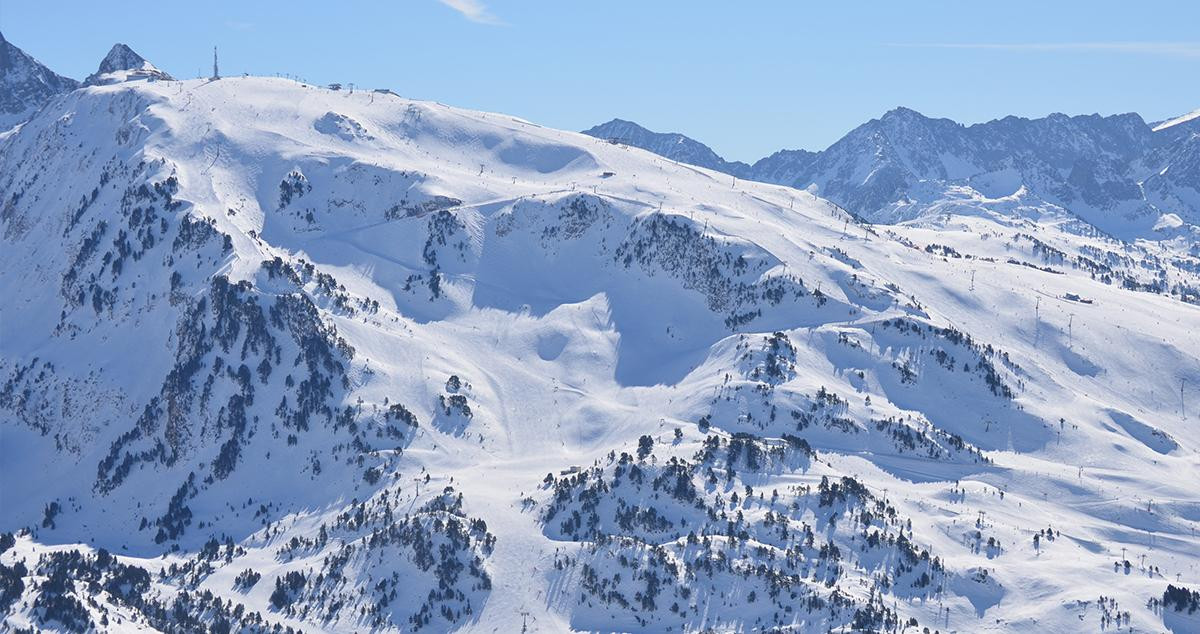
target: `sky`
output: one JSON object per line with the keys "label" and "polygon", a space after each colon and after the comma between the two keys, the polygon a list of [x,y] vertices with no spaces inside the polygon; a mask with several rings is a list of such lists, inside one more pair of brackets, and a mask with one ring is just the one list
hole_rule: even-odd
{"label": "sky", "polygon": [[1008,115],[1140,113],[1150,122],[1200,109],[1200,1],[1121,1],[890,2],[728,1],[423,0],[329,1],[207,0],[203,2],[0,0],[0,33],[60,74],[80,79],[91,73],[114,42],[123,42],[177,78],[210,73],[212,46],[218,46],[223,74],[293,74],[315,83],[352,83],[365,88],[388,87],[407,97],[516,115],[550,127],[581,130],[618,116],[657,131],[682,132],[711,146],[726,159],[752,161],[782,148],[822,150],[856,126],[901,104],[926,114],[972,124]]}

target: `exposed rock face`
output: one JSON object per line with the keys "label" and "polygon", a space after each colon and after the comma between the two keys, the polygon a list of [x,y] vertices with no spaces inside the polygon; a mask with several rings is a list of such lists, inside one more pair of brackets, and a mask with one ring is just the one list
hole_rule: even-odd
{"label": "exposed rock face", "polygon": [[78,85],[77,81],[57,74],[8,41],[0,33],[0,131],[24,120],[50,99],[57,95],[74,90]]}

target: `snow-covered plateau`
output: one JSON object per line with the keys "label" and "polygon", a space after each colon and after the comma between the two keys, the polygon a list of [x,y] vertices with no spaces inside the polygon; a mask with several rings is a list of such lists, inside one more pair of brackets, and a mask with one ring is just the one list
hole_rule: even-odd
{"label": "snow-covered plateau", "polygon": [[1027,188],[937,186],[928,212],[865,219],[802,189],[751,181],[670,160],[622,143],[376,91],[336,91],[270,77],[175,81],[138,56],[56,96],[0,138],[0,630],[151,632],[311,631],[966,632],[1200,632],[1200,241],[1187,214],[1120,238],[1060,206],[1029,202]]}

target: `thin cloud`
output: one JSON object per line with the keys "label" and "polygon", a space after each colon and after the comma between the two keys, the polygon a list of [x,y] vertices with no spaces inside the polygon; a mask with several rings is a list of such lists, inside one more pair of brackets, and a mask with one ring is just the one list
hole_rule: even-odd
{"label": "thin cloud", "polygon": [[1080,42],[1076,43],[899,43],[887,44],[891,47],[912,48],[965,49],[1021,52],[1098,52],[1160,55],[1180,57],[1200,57],[1200,42]]}
{"label": "thin cloud", "polygon": [[497,25],[505,24],[498,18],[490,13],[488,9],[483,3],[478,0],[437,0],[441,3],[457,12],[470,21],[482,24]]}

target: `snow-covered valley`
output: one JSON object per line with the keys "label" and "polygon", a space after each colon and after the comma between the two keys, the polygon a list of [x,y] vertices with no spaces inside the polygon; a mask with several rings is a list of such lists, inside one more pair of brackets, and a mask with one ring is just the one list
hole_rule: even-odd
{"label": "snow-covered valley", "polygon": [[1156,238],[1116,239],[1068,212],[963,190],[964,202],[874,225],[813,194],[679,163],[636,148],[509,117],[405,99],[389,92],[330,90],[283,79],[250,77],[179,81],[118,74],[53,98],[28,121],[0,135],[0,329],[0,627],[74,631],[754,631],[1043,632],[1200,631],[1200,471],[1200,242],[1185,221]]}

